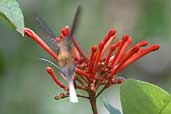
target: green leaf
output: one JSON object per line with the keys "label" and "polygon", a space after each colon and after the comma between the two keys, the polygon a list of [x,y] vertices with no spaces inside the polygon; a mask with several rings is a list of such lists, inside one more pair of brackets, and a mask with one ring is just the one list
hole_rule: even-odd
{"label": "green leaf", "polygon": [[107,109],[110,114],[121,114],[120,111],[111,105],[105,100],[104,101],[104,105],[106,109]]}
{"label": "green leaf", "polygon": [[171,96],[166,91],[155,85],[141,81],[135,80],[127,80],[120,86],[121,102],[123,110],[123,114],[171,114]]}
{"label": "green leaf", "polygon": [[21,10],[16,0],[0,0],[0,19],[3,20],[4,20],[15,29],[24,36],[24,18]]}

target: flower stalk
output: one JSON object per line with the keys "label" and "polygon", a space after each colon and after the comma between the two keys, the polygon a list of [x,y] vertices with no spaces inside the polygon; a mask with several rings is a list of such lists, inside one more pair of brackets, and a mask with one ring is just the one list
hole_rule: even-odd
{"label": "flower stalk", "polygon": [[90,102],[93,113],[94,114],[98,114],[97,108],[96,97],[96,93],[91,91],[90,93],[89,91],[89,102]]}

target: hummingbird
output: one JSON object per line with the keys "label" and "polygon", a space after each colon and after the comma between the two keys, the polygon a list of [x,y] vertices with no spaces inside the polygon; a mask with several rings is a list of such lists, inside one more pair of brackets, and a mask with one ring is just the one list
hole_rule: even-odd
{"label": "hummingbird", "polygon": [[[76,14],[75,14],[71,28],[71,30],[70,34],[66,37],[62,38],[62,40],[60,42],[56,43],[56,42],[52,44],[55,45],[57,53],[58,59],[58,64],[60,68],[59,70],[64,74],[67,80],[69,89],[69,93],[70,101],[74,103],[78,102],[78,100],[74,85],[73,78],[74,73],[75,69],[74,57],[73,48],[74,48],[72,40],[74,36],[75,31],[78,25],[78,21],[80,14],[80,5],[77,9]],[[41,17],[37,17],[36,19],[38,22],[40,26],[43,30],[52,40],[56,40],[56,36],[53,33],[49,28],[45,22]]]}

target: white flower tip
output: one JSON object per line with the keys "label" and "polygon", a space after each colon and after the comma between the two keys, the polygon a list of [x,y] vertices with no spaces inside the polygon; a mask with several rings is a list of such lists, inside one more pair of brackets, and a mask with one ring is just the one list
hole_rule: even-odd
{"label": "white flower tip", "polygon": [[72,103],[77,103],[78,101],[78,99],[75,89],[72,82],[71,84],[70,82],[69,86],[69,90],[70,100]]}

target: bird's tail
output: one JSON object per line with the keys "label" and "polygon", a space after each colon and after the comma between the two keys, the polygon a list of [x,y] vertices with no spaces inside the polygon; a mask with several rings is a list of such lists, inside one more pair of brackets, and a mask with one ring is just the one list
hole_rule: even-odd
{"label": "bird's tail", "polygon": [[77,95],[73,84],[73,81],[70,81],[69,84],[69,91],[70,101],[74,103],[77,103],[78,101]]}

